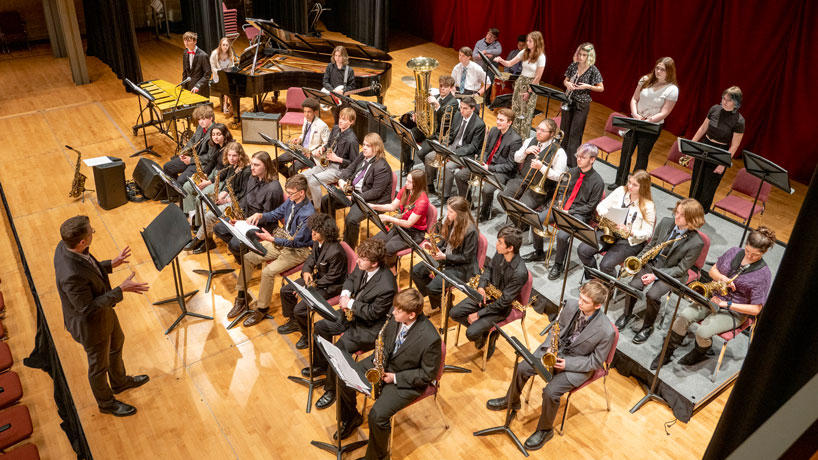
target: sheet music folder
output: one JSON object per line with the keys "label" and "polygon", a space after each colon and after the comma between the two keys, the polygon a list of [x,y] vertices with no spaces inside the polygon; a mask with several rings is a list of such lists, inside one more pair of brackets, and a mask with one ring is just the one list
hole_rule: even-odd
{"label": "sheet music folder", "polygon": [[192,239],[187,219],[183,211],[174,204],[170,204],[140,233],[156,268],[159,272],[171,262]]}

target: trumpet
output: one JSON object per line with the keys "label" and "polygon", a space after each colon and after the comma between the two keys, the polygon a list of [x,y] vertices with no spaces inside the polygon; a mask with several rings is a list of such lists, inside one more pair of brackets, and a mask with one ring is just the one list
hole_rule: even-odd
{"label": "trumpet", "polygon": [[559,319],[566,304],[564,299],[556,316],[556,317],[552,323],[552,337],[550,350],[543,355],[541,359],[543,366],[547,369],[549,373],[553,373],[554,366],[558,357],[559,341],[560,330]]}

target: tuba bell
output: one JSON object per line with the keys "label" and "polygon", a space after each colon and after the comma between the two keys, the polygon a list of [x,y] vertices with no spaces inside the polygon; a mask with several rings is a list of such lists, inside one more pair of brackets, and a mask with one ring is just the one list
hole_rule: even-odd
{"label": "tuba bell", "polygon": [[430,137],[434,134],[434,118],[435,114],[434,107],[427,101],[430,91],[430,75],[432,70],[438,67],[439,63],[436,59],[425,57],[417,57],[407,61],[407,67],[413,71],[416,85],[415,96],[415,121],[418,128],[425,136]]}

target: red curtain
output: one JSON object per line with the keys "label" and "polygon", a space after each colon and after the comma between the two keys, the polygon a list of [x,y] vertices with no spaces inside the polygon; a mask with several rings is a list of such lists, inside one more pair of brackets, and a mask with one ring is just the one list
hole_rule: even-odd
{"label": "red curtain", "polygon": [[739,85],[744,93],[744,102],[740,110],[746,120],[746,132],[739,152],[744,149],[760,154],[788,170],[793,179],[808,184],[818,161],[818,150],[808,127],[811,105],[818,101],[818,88],[808,75],[818,75],[818,32],[814,26],[818,21],[818,2],[799,0],[772,3],[761,0],[690,0],[683,2],[639,0],[585,0],[567,1],[517,0],[502,2],[486,0],[417,0],[391,3],[396,26],[446,47],[474,46],[490,27],[499,27],[504,56],[515,47],[517,35],[536,30],[543,32],[547,59],[543,82],[561,87],[564,73],[578,44],[586,41],[594,43],[597,51],[597,65],[605,81],[606,92],[593,94],[596,101],[616,110],[625,111],[639,78],[652,70],[655,61],[662,56],[671,56],[676,64],[680,90],[679,101],[666,121],[666,129],[677,135],[690,138],[704,120],[709,108],[720,101],[721,92],[729,86]]}

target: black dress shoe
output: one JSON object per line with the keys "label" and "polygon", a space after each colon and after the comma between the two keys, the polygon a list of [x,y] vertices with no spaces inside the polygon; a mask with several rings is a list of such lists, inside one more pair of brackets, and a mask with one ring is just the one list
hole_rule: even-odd
{"label": "black dress shoe", "polygon": [[561,277],[563,273],[563,268],[561,264],[559,264],[555,263],[552,267],[549,273],[548,278],[550,280],[555,280]]}
{"label": "black dress shoe", "polygon": [[290,334],[299,331],[297,322],[293,318],[289,318],[287,322],[277,328],[277,333],[284,335]]}
{"label": "black dress shoe", "polygon": [[607,190],[612,191],[619,187],[619,185],[615,183],[614,183],[607,185]]}
{"label": "black dress shoe", "polygon": [[309,344],[306,335],[302,335],[302,336],[297,342],[295,346],[297,349],[301,350],[309,348]]}
{"label": "black dress shoe", "polygon": [[546,253],[544,252],[536,251],[534,252],[529,254],[521,258],[526,262],[538,262],[545,261],[546,259]]}
{"label": "black dress shoe", "polygon": [[531,450],[538,450],[555,435],[553,429],[551,430],[539,430],[535,432],[526,440],[524,444],[526,449]]}
{"label": "black dress shoe", "polygon": [[[335,391],[326,391],[319,399],[316,403],[316,409],[324,409],[330,406],[335,402],[336,396]],[[342,434],[345,431],[342,423]]]}
{"label": "black dress shoe", "polygon": [[[340,436],[342,440],[347,438],[353,434],[363,423],[363,419],[360,414],[356,414],[354,418],[348,421],[343,421],[341,424],[341,432]],[[338,433],[336,432],[333,436],[334,441],[338,439]]]}
{"label": "black dress shoe", "polygon": [[204,242],[204,240],[201,240],[197,238],[193,238],[191,242],[187,244],[184,248],[185,251],[191,251],[196,249],[201,246]]}
{"label": "black dress shoe", "polygon": [[487,360],[491,358],[495,351],[496,347],[496,343],[499,336],[499,333],[493,333],[495,334],[491,334],[488,343],[488,348],[486,358],[487,356]]}
{"label": "black dress shoe", "polygon": [[102,406],[98,406],[100,413],[111,414],[118,417],[124,417],[134,415],[137,411],[135,407],[120,401],[116,400],[109,406],[104,407]]}
{"label": "black dress shoe", "polygon": [[267,314],[267,309],[258,309],[248,316],[243,323],[243,327],[251,327],[256,325],[264,320]]}
{"label": "black dress shoe", "polygon": [[633,337],[633,343],[637,344],[641,344],[647,341],[651,335],[653,331],[653,326],[645,326]]}
{"label": "black dress shoe", "polygon": [[208,238],[210,239],[205,240],[203,244],[201,244],[196,248],[193,250],[193,254],[202,254],[206,252],[207,250],[216,248],[216,244],[214,240],[212,238]]}
{"label": "black dress shoe", "polygon": [[143,385],[149,381],[150,379],[148,375],[137,375],[135,376],[128,376],[126,384],[120,387],[112,387],[113,393],[118,394],[129,389],[138,387]]}
{"label": "black dress shoe", "polygon": [[[508,401],[507,397],[501,397],[487,401],[486,406],[489,410],[496,411],[503,411],[507,409],[508,405]],[[518,410],[521,408],[521,404],[518,400],[518,402],[512,404],[512,410]]]}
{"label": "black dress shoe", "polygon": [[627,326],[627,325],[631,320],[634,316],[631,314],[623,313],[622,315],[618,317],[615,323],[615,325],[620,331]]}
{"label": "black dress shoe", "polygon": [[688,353],[678,360],[679,364],[684,365],[694,365],[699,363],[707,359],[707,353],[710,347],[704,348],[696,344],[694,348]]}
{"label": "black dress shoe", "polygon": [[475,341],[475,346],[478,350],[483,348],[485,346],[486,342],[487,334],[483,333],[485,334],[480,335]]}
{"label": "black dress shoe", "polygon": [[236,297],[232,309],[228,312],[227,317],[228,319],[232,319],[236,317],[244,311],[247,307],[246,297]]}
{"label": "black dress shoe", "polygon": [[[650,365],[650,370],[655,371],[658,367],[659,361],[661,353],[661,351],[653,360]],[[671,362],[672,360],[672,354],[673,350],[668,350],[668,352],[666,352],[665,357],[663,361],[663,366]]]}
{"label": "black dress shoe", "polygon": [[[312,373],[313,377],[321,375],[325,375],[327,373],[327,369],[326,367],[314,366],[312,369]],[[309,371],[309,367],[305,367],[301,369],[301,375],[308,378],[310,374]]]}

